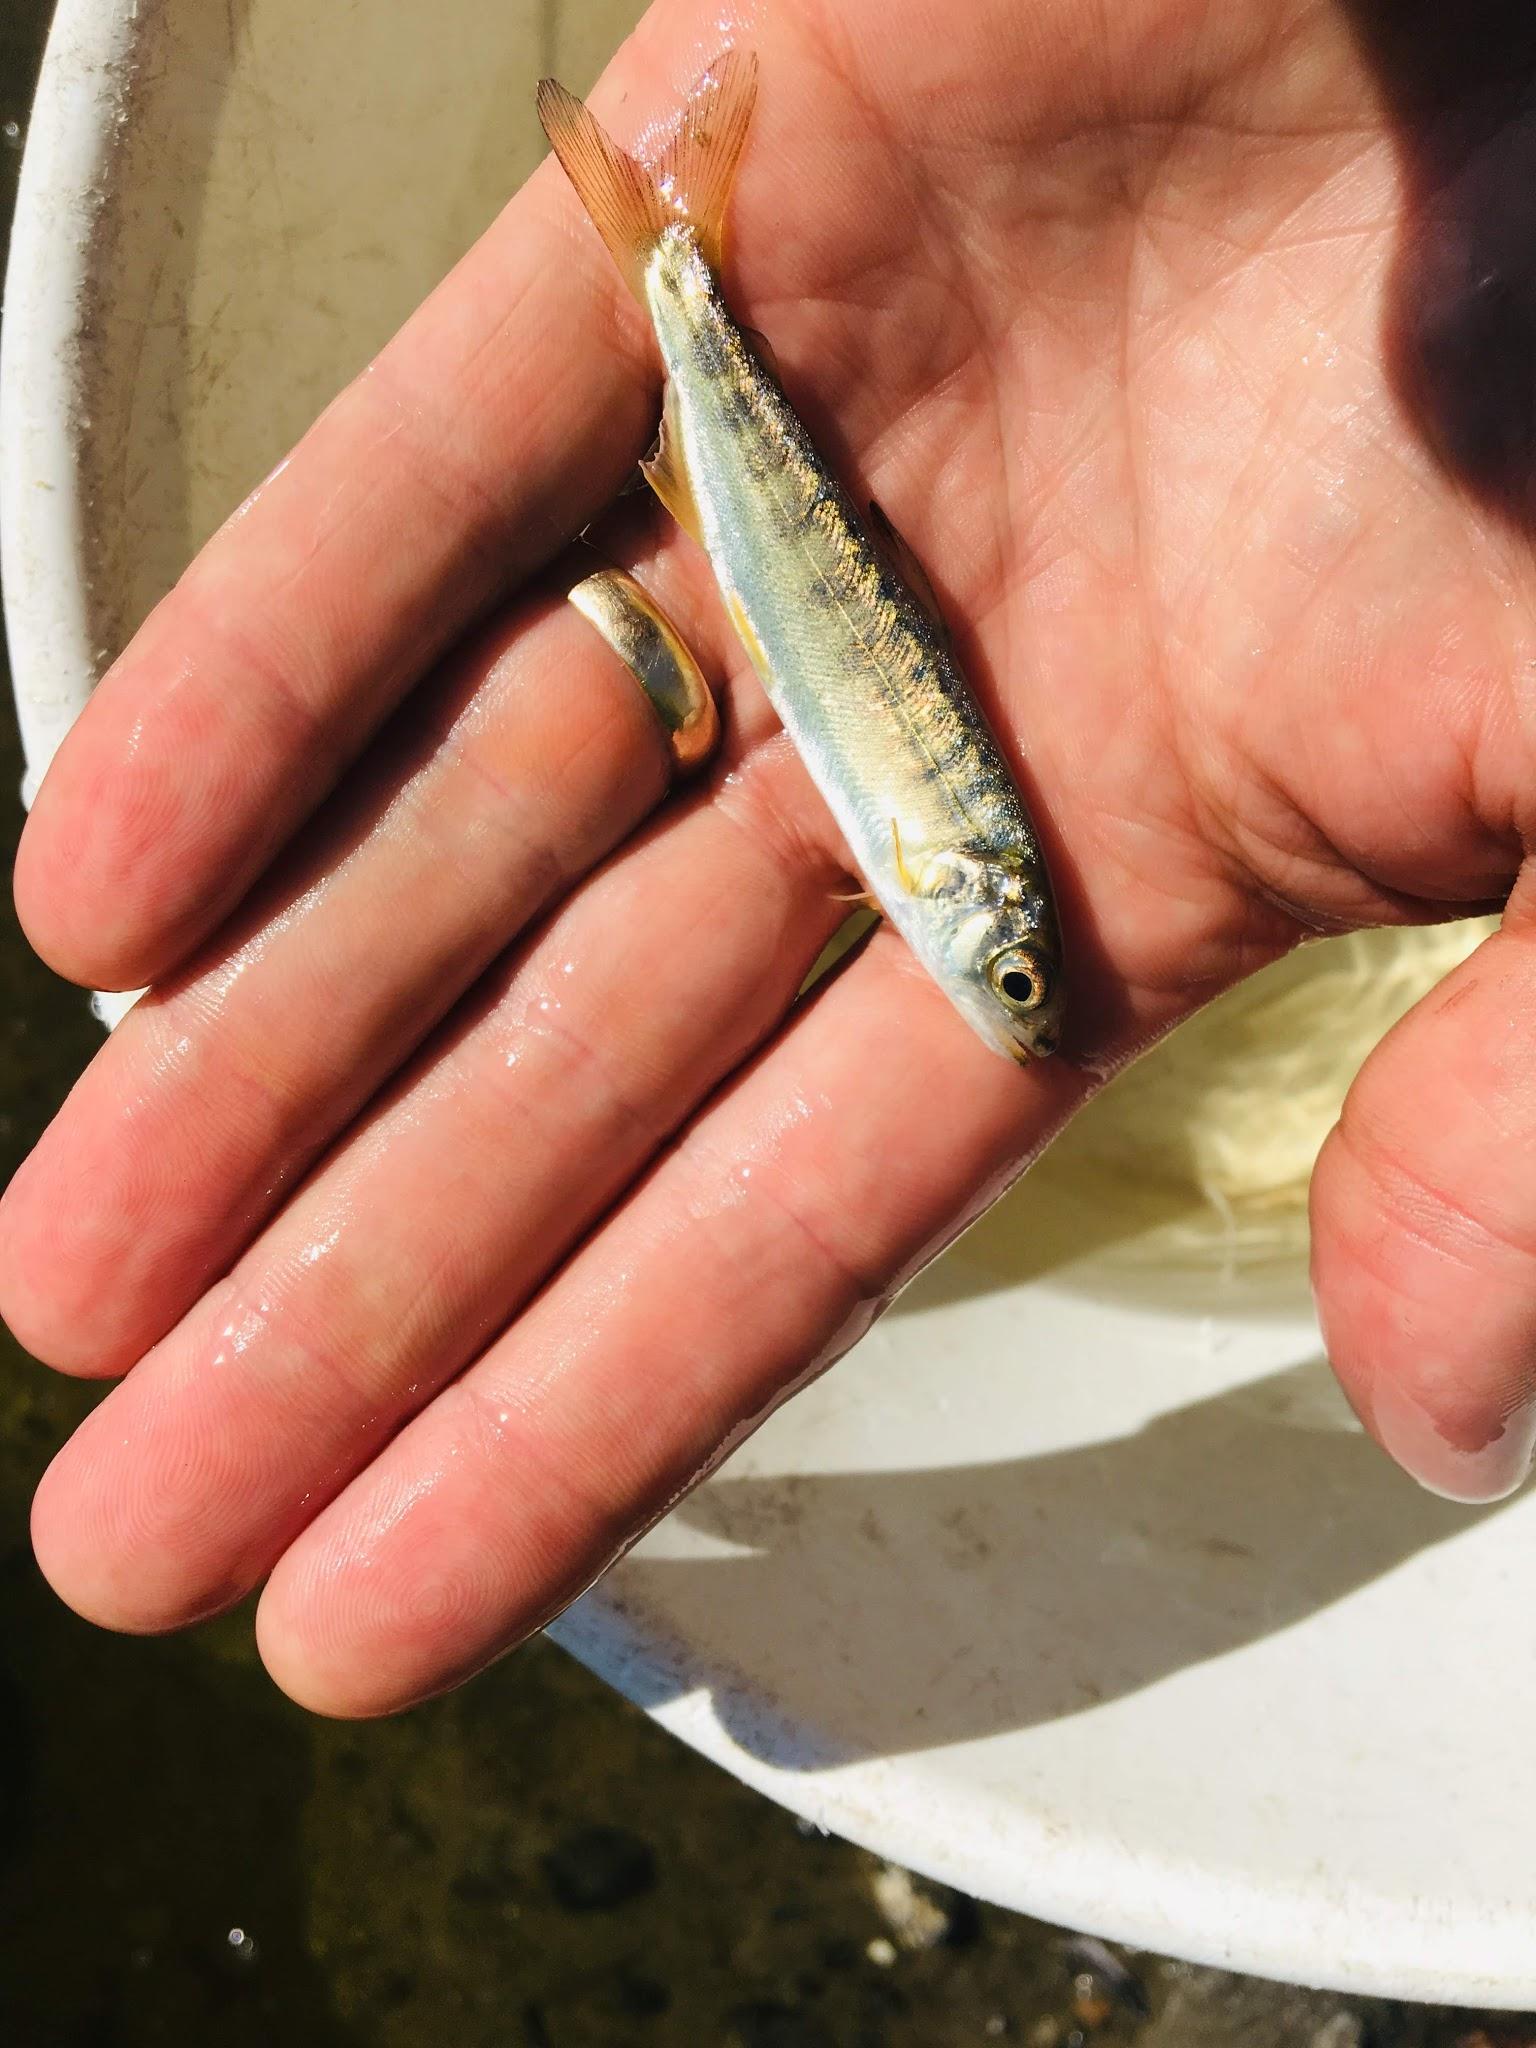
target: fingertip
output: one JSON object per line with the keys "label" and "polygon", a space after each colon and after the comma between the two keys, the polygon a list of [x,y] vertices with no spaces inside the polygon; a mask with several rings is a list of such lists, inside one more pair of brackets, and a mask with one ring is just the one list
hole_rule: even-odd
{"label": "fingertip", "polygon": [[[54,973],[80,987],[108,992],[131,992],[165,976],[183,956],[191,940],[174,918],[166,916],[173,891],[165,887],[158,850],[171,841],[171,804],[141,777],[122,776],[107,787],[79,789],[80,779],[61,755],[39,793],[21,834],[13,870],[13,897],[17,919],[29,945]],[[145,900],[145,880],[154,885],[154,899]]]}
{"label": "fingertip", "polygon": [[369,1698],[337,1686],[328,1674],[318,1672],[290,1641],[281,1626],[270,1620],[264,1595],[256,1612],[255,1636],[258,1653],[270,1679],[287,1698],[302,1710],[321,1718],[339,1721],[360,1721],[387,1717],[388,1709],[377,1707]]}
{"label": "fingertip", "polygon": [[462,1434],[463,1404],[442,1397],[383,1458],[298,1535],[271,1571],[258,1608],[256,1628],[259,1651],[274,1682],[300,1705],[331,1718],[369,1719],[401,1712],[455,1687],[533,1633],[551,1610],[551,1590],[564,1577],[547,1541],[530,1536],[523,1516],[509,1533],[497,1505],[506,1479],[481,1470],[472,1439]]}
{"label": "fingertip", "polygon": [[56,1456],[40,1480],[31,1506],[30,1531],[34,1556],[42,1576],[59,1599],[81,1619],[115,1633],[144,1637],[167,1633],[233,1602],[211,1601],[196,1614],[178,1606],[169,1608],[150,1582],[124,1566],[112,1540],[101,1535],[102,1517],[79,1470],[74,1448],[75,1439]]}
{"label": "fingertip", "polygon": [[1528,1478],[1536,1442],[1536,1410],[1527,1399],[1506,1416],[1470,1418],[1460,1442],[1445,1400],[1426,1395],[1394,1374],[1379,1374],[1370,1394],[1370,1426],[1378,1442],[1425,1490],[1445,1500],[1464,1505],[1490,1505],[1514,1495]]}
{"label": "fingertip", "polygon": [[95,963],[90,946],[82,947],[75,925],[68,859],[60,860],[61,849],[52,827],[51,811],[40,796],[22,831],[13,868],[13,902],[17,920],[30,947],[51,970],[65,980],[82,987],[93,987],[92,973]]}
{"label": "fingertip", "polygon": [[120,1379],[131,1367],[134,1360],[106,1352],[90,1331],[73,1327],[67,1315],[61,1316],[55,1300],[42,1300],[8,1276],[0,1300],[0,1318],[21,1350],[40,1365],[64,1377],[86,1382],[106,1382]]}
{"label": "fingertip", "polygon": [[262,1567],[234,1540],[249,1522],[251,1460],[245,1445],[209,1426],[209,1417],[183,1411],[176,1385],[157,1384],[149,1367],[114,1390],[84,1419],[48,1466],[34,1494],[30,1531],[39,1569],[61,1599],[84,1619],[117,1632],[143,1636],[168,1633],[223,1613],[248,1595]]}
{"label": "fingertip", "polygon": [[395,1699],[347,1662],[318,1654],[301,1630],[296,1630],[281,1591],[275,1595],[269,1582],[258,1603],[255,1620],[255,1638],[259,1656],[272,1681],[297,1706],[320,1717],[340,1721],[359,1721],[384,1718],[415,1703],[408,1698]]}
{"label": "fingertip", "polygon": [[101,1327],[100,1302],[91,1292],[82,1293],[70,1284],[66,1268],[54,1259],[39,1235],[41,1218],[32,1196],[33,1160],[21,1167],[0,1202],[0,1318],[23,1350],[41,1364],[66,1376],[87,1380],[116,1378],[129,1369],[135,1357],[113,1344]]}
{"label": "fingertip", "polygon": [[[37,792],[18,847],[14,884],[18,920],[40,956],[63,977],[97,990],[130,991],[161,980],[181,963],[257,875],[282,837],[273,753],[276,716],[268,691],[235,687],[242,663],[185,601],[179,629],[172,610],[157,611],[98,686],[85,712],[65,736]],[[311,792],[307,763],[300,757],[282,763],[281,796],[290,802]],[[288,723],[302,734],[302,713],[293,712]]]}
{"label": "fingertip", "polygon": [[1359,1417],[1382,1448],[1430,1493],[1477,1506],[1506,1498],[1525,1482],[1536,1447],[1536,1200],[1529,1185],[1528,1162],[1536,1128],[1531,1044],[1513,1025],[1536,998],[1536,950],[1506,932],[1483,946],[1393,1031],[1361,1070],[1312,1177],[1313,1289],[1327,1354]]}
{"label": "fingertip", "polygon": [[1335,1262],[1325,1246],[1314,1257],[1313,1292],[1327,1357],[1359,1419],[1382,1450],[1425,1491],[1448,1502],[1469,1506],[1494,1504],[1516,1493],[1528,1477],[1536,1447],[1536,1407],[1517,1393],[1504,1408],[1481,1392],[1484,1373],[1412,1355],[1404,1364],[1402,1350],[1353,1272],[1334,1272]]}
{"label": "fingertip", "polygon": [[[425,1582],[401,1574],[377,1612],[370,1558],[342,1558],[328,1546],[317,1556],[312,1542],[303,1539],[277,1565],[258,1603],[255,1628],[258,1651],[273,1682],[299,1706],[322,1717],[343,1720],[379,1719],[403,1712],[457,1687],[501,1652],[485,1653],[483,1626],[466,1614],[465,1585],[447,1586],[429,1569]],[[470,1661],[465,1661],[464,1642],[478,1646]]]}
{"label": "fingertip", "polygon": [[131,1250],[132,1215],[114,1198],[117,1183],[108,1165],[61,1143],[59,1123],[53,1125],[0,1196],[0,1315],[20,1346],[41,1364],[68,1376],[88,1380],[117,1378],[131,1370],[147,1343],[124,1315],[117,1284]]}
{"label": "fingertip", "polygon": [[[326,1718],[342,1720],[371,1719],[376,1711],[367,1693],[356,1685],[344,1659],[339,1664],[317,1637],[308,1610],[307,1582],[313,1579],[312,1534],[306,1534],[278,1560],[259,1597],[254,1620],[256,1649],[269,1676],[282,1692],[301,1708]],[[295,1569],[298,1557],[306,1558],[302,1569]]]}

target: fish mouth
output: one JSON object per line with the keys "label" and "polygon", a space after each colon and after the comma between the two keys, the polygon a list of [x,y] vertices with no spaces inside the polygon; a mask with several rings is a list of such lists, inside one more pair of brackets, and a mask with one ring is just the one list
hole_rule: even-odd
{"label": "fish mouth", "polygon": [[1009,1038],[1009,1050],[1016,1064],[1024,1068],[1032,1067],[1049,1059],[1059,1051],[1061,1040],[1059,1028],[1051,1027],[1026,1040],[1018,1038]]}

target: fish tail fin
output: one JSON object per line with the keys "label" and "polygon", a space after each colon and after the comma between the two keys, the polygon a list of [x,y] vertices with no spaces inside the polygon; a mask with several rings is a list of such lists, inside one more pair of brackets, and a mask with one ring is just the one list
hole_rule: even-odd
{"label": "fish tail fin", "polygon": [[539,82],[536,101],[538,116],[554,152],[636,297],[643,298],[642,277],[646,260],[663,227],[660,194],[648,169],[614,143],[584,104],[552,77]]}
{"label": "fish tail fin", "polygon": [[757,64],[754,53],[730,49],[714,62],[692,89],[677,127],[651,164],[620,150],[583,103],[552,78],[539,82],[537,112],[550,144],[634,293],[643,299],[643,275],[647,259],[666,227],[684,222],[692,226],[706,260],[717,271],[722,262],[724,219],[735,172],[743,149],[756,96]]}
{"label": "fish tail fin", "polygon": [[734,181],[751,122],[757,92],[758,64],[754,51],[733,49],[723,52],[696,82],[686,100],[682,118],[658,157],[654,175],[669,218],[675,219],[680,209],[692,225],[706,260],[718,272],[723,263],[725,218]]}

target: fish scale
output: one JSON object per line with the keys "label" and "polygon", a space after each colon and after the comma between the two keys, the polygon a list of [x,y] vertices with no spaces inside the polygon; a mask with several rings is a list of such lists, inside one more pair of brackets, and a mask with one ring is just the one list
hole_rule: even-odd
{"label": "fish scale", "polygon": [[[764,655],[758,671],[772,702],[803,752],[817,746],[845,767],[844,781],[888,848],[891,817],[898,817],[915,851],[963,832],[976,852],[1005,853],[1031,831],[994,746],[969,706],[944,686],[947,661],[924,614],[887,570],[841,489],[831,486],[819,458],[771,372],[755,358],[728,312],[695,244],[676,234],[659,250],[647,276],[647,299],[673,391],[691,479],[705,529],[703,537],[724,594],[736,598]],[[777,489],[769,491],[751,459],[719,460],[721,440],[770,452]],[[891,753],[884,774],[870,786],[869,718],[888,728]],[[875,850],[859,844],[861,866]]]}

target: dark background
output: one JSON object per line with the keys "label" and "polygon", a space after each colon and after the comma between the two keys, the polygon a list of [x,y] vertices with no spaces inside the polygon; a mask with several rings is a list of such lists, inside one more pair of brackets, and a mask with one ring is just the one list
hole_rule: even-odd
{"label": "dark background", "polygon": [[[1147,1957],[1129,1957],[1130,1978],[1055,1930],[933,1891],[916,1923],[894,1924],[875,1898],[875,1859],[805,1828],[682,1748],[546,1642],[535,1642],[454,1697],[390,1722],[352,1727],[311,1720],[274,1691],[253,1655],[247,1613],[165,1642],[116,1639],[75,1620],[41,1583],[27,1547],[27,1504],[35,1480],[92,1395],[43,1371],[0,1331],[0,2040],[9,2048],[378,2044],[475,2048],[928,2048],[1000,2040],[1063,2048],[1085,2040],[1185,2048],[1529,2048],[1536,2023],[1311,1995]],[[0,913],[0,1174],[9,1176],[99,1041],[84,999],[31,959],[5,896]],[[0,237],[7,225],[50,0],[0,0]],[[21,759],[8,711],[0,710],[0,831],[14,844]]]}

